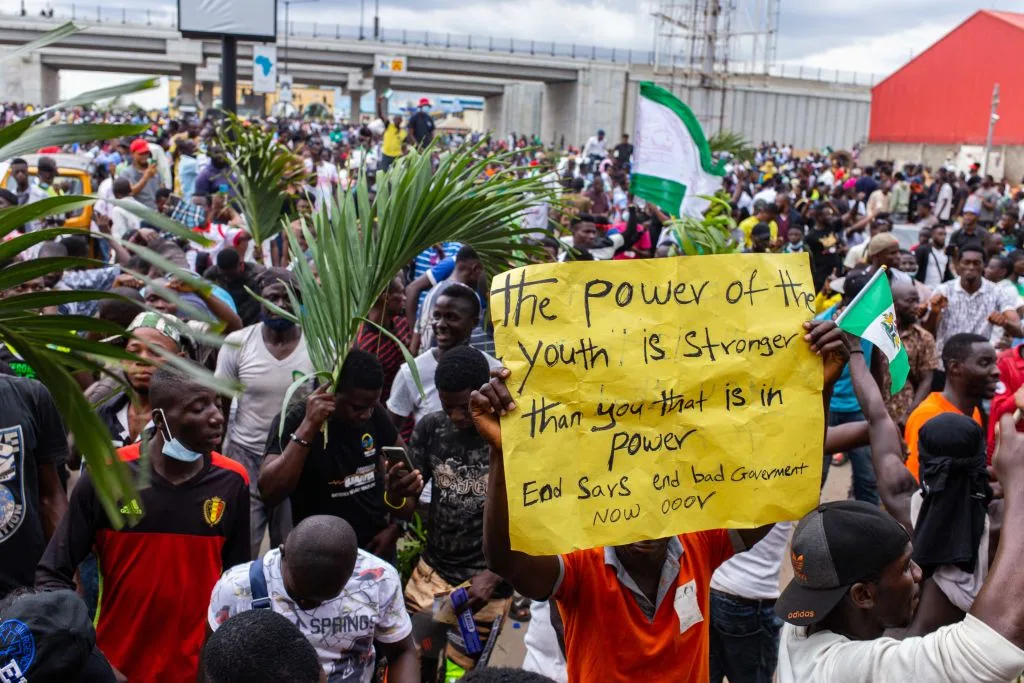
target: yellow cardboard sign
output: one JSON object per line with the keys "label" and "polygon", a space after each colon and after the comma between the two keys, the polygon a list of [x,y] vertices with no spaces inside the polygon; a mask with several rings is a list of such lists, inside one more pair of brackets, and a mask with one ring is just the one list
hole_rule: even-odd
{"label": "yellow cardboard sign", "polygon": [[513,374],[507,382],[518,408],[501,420],[512,548],[535,555],[560,553],[582,548],[620,544],[713,528],[749,528],[776,521],[797,519],[817,504],[822,463],[822,363],[803,340],[802,323],[813,317],[813,286],[807,255],[729,255],[646,260],[535,265],[508,271],[494,279],[489,299],[498,355]]}

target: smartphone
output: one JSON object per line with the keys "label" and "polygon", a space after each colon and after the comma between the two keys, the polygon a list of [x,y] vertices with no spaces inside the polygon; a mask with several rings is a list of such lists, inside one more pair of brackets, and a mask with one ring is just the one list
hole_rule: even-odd
{"label": "smartphone", "polygon": [[390,446],[382,449],[387,459],[389,468],[396,462],[405,462],[409,472],[413,472],[416,468],[413,464],[409,455],[405,448]]}

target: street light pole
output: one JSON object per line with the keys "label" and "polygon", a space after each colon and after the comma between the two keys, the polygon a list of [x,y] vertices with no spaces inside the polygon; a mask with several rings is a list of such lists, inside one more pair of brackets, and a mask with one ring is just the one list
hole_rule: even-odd
{"label": "street light pole", "polygon": [[284,74],[287,75],[288,71],[289,49],[290,23],[290,4],[304,4],[317,2],[320,0],[283,0],[285,7],[285,33],[284,48],[283,69]]}
{"label": "street light pole", "polygon": [[364,40],[364,26],[365,4],[365,0],[360,0],[360,17],[359,36],[359,40]]}
{"label": "street light pole", "polygon": [[374,19],[374,40],[379,42],[380,38],[380,28],[379,5],[379,0],[375,0]]}
{"label": "street light pole", "polygon": [[1000,88],[999,83],[995,83],[993,90],[988,129],[983,158],[981,174],[984,176],[988,174],[989,159],[995,125],[999,118],[997,111],[999,103],[999,94]]}

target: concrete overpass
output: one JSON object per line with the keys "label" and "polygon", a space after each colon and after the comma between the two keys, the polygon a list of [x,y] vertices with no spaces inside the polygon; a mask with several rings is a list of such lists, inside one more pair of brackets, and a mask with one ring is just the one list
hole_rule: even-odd
{"label": "concrete overpass", "polygon": [[[485,97],[485,115],[497,131],[503,128],[506,119],[515,120],[516,111],[505,106],[505,94],[511,89],[513,101],[525,87],[531,92],[549,92],[551,101],[558,103],[546,121],[513,121],[508,129],[537,131],[552,139],[561,135],[574,140],[588,124],[563,115],[564,111],[577,111],[583,102],[594,100],[585,84],[592,82],[592,71],[602,73],[597,83],[606,83],[609,74],[617,74],[623,84],[626,65],[607,64],[592,60],[524,54],[505,54],[454,48],[387,44],[366,40],[326,37],[290,37],[285,51],[283,35],[279,40],[279,57],[298,84],[344,88],[355,100],[363,95],[371,78],[374,89],[392,89]],[[75,21],[86,30],[40,50],[30,57],[4,68],[0,98],[54,105],[59,97],[59,72],[102,71],[181,77],[184,97],[195,97],[197,81],[211,84],[219,79],[221,48],[220,41],[184,39],[175,29],[158,27]],[[0,46],[17,46],[37,38],[55,26],[53,19],[0,15]],[[400,76],[372,78],[374,56],[380,54],[400,54],[406,56],[407,72]],[[239,79],[251,78],[252,43],[238,44]],[[611,113],[594,120],[616,117]]]}
{"label": "concrete overpass", "polygon": [[[613,139],[633,128],[638,82],[652,80],[673,91],[691,106],[709,133],[723,127],[742,133],[750,140],[782,139],[800,148],[825,146],[847,147],[866,137],[870,93],[868,87],[800,78],[721,75],[712,88],[701,83],[699,75],[657,72],[647,63],[625,63],[596,58],[596,50],[558,56],[429,45],[403,45],[342,37],[333,35],[289,36],[287,51],[283,34],[278,41],[279,60],[298,85],[341,87],[356,100],[371,88],[483,97],[485,127],[497,133],[540,133],[543,141],[578,145],[600,127]],[[47,104],[58,102],[60,72],[105,71],[181,77],[184,97],[195,97],[197,82],[208,93],[219,79],[221,50],[220,41],[183,39],[175,28],[126,23],[76,21],[84,30],[13,64],[0,65],[0,99]],[[0,14],[0,49],[33,40],[54,27],[58,20]],[[407,57],[407,73],[389,78],[372,77],[375,54],[399,54]],[[251,78],[252,43],[238,44],[239,79]]]}

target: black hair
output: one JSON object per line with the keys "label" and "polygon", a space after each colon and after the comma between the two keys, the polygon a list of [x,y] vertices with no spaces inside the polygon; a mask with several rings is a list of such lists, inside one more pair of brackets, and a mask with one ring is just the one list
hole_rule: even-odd
{"label": "black hair", "polygon": [[842,301],[847,304],[853,300],[867,284],[871,278],[871,274],[862,268],[848,272],[845,276]]}
{"label": "black hair", "polygon": [[294,623],[270,609],[249,609],[230,618],[211,634],[204,647],[203,659],[206,679],[212,683],[316,683],[320,680],[321,668],[316,650]]}
{"label": "black hair", "polygon": [[974,333],[960,333],[954,335],[947,340],[943,348],[942,355],[942,360],[944,367],[948,370],[951,363],[956,362],[962,363],[968,358],[972,345],[979,343],[989,343],[988,338]]}
{"label": "black hair", "polygon": [[60,242],[66,250],[69,257],[76,257],[87,258],[89,255],[89,246],[88,239],[83,235],[71,235],[66,237]]}
{"label": "black hair", "polygon": [[155,409],[161,409],[171,407],[180,401],[185,395],[182,390],[187,386],[201,386],[194,380],[181,371],[167,363],[156,369],[150,381],[149,395],[151,407]]}
{"label": "black hair", "polygon": [[470,307],[473,315],[479,317],[481,308],[480,300],[476,292],[467,285],[457,282],[453,282],[446,285],[441,291],[439,295],[454,299],[460,299],[467,303]]}
{"label": "black hair", "polygon": [[37,162],[37,170],[56,173],[57,171],[57,165],[54,159],[47,156],[39,158]]}
{"label": "black hair", "polygon": [[172,194],[171,190],[167,188],[159,188],[155,193],[155,198],[159,200],[160,199],[165,199]]}
{"label": "black hair", "polygon": [[573,217],[570,223],[570,227],[574,227],[581,223],[592,223],[596,225],[598,221],[596,217],[590,214],[586,213],[580,213]]}
{"label": "black hair", "polygon": [[553,683],[552,679],[536,673],[523,670],[503,667],[487,667],[475,669],[469,672],[461,679],[466,683]]}
{"label": "black hair", "polygon": [[770,238],[771,234],[770,226],[764,222],[759,222],[751,229],[751,237]]}
{"label": "black hair", "polygon": [[477,389],[488,382],[489,376],[489,365],[484,355],[478,350],[468,346],[459,346],[446,351],[438,363],[435,373],[435,385],[438,390],[454,393]]}
{"label": "black hair", "polygon": [[338,392],[349,389],[379,390],[383,388],[384,382],[384,374],[380,361],[373,355],[362,350],[352,349],[348,353],[342,366],[338,382]]}
{"label": "black hair", "polygon": [[969,252],[974,252],[980,254],[983,261],[985,257],[985,251],[981,242],[976,240],[971,240],[959,249],[959,257],[960,257]]}
{"label": "black hair", "polygon": [[1000,266],[1006,271],[1007,275],[1013,272],[1013,261],[1009,257],[1005,256],[996,256],[992,258],[997,260]]}
{"label": "black hair", "polygon": [[479,261],[480,259],[474,248],[468,245],[463,245],[457,253],[455,259],[457,263],[461,263],[469,261]]}
{"label": "black hair", "polygon": [[546,247],[553,248],[559,251],[562,247],[561,243],[557,240],[550,236],[545,236],[541,241],[541,246]]}
{"label": "black hair", "polygon": [[15,158],[10,161],[9,166],[20,165],[29,165],[25,159],[18,157],[20,158]]}
{"label": "black hair", "polygon": [[128,327],[138,314],[144,312],[143,298],[138,290],[126,287],[119,287],[110,289],[110,293],[124,298],[110,299],[105,299],[100,302],[97,311],[98,317],[103,320],[114,322],[123,327]]}
{"label": "black hair", "polygon": [[241,257],[235,249],[224,249],[217,253],[216,262],[217,267],[221,270],[233,270],[238,267],[241,261]]}

